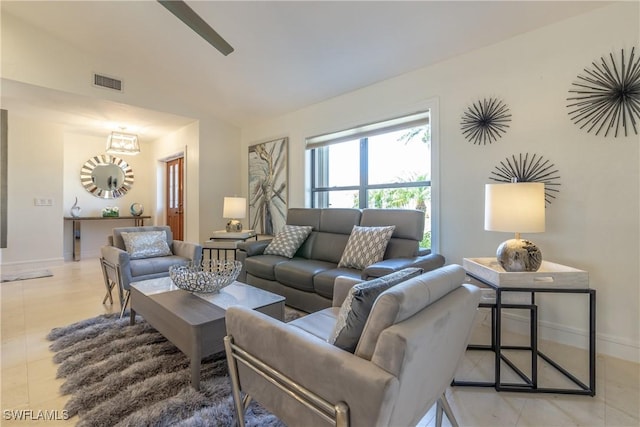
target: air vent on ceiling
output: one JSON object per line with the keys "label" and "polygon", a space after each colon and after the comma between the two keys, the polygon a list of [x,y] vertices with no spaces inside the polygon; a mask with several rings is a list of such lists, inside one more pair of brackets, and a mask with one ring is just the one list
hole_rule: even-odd
{"label": "air vent on ceiling", "polygon": [[93,84],[95,86],[105,88],[122,92],[123,90],[123,84],[122,80],[107,76],[94,73]]}

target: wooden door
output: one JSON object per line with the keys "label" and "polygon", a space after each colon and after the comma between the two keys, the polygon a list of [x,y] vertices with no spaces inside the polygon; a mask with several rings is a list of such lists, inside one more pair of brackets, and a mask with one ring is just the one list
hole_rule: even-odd
{"label": "wooden door", "polygon": [[167,162],[166,171],[167,182],[166,191],[166,201],[167,225],[171,228],[174,240],[184,240],[183,203],[183,168],[184,160],[182,157]]}

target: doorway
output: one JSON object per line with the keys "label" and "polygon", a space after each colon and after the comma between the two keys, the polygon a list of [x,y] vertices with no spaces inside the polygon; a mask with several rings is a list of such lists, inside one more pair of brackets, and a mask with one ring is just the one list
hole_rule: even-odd
{"label": "doorway", "polygon": [[184,163],[184,158],[180,157],[166,162],[166,202],[167,224],[171,229],[173,235],[173,239],[178,240],[184,240],[184,193],[183,189],[184,175],[183,171]]}

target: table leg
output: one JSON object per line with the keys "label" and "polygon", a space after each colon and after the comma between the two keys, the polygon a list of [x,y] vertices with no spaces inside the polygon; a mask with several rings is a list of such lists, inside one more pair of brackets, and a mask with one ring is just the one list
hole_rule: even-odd
{"label": "table leg", "polygon": [[192,353],[190,359],[191,381],[192,386],[195,390],[199,390],[200,380],[201,362],[200,351]]}
{"label": "table leg", "polygon": [[81,251],[81,221],[75,219],[72,223],[73,231],[72,229],[73,243],[73,257],[74,261],[80,261]]}
{"label": "table leg", "polygon": [[132,327],[135,323],[135,319],[136,313],[135,311],[131,306],[130,311],[130,324]]}
{"label": "table leg", "polygon": [[495,334],[495,388],[498,392],[500,389],[500,385],[501,381],[500,377],[501,353],[501,295],[502,294],[501,289],[496,289],[496,305]]}

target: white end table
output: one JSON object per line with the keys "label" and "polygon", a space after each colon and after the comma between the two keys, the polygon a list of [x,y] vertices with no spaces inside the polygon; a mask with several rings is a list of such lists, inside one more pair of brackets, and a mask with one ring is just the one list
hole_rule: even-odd
{"label": "white end table", "polygon": [[[492,322],[491,345],[469,345],[468,350],[489,350],[495,352],[495,375],[494,382],[463,381],[453,381],[453,385],[468,386],[494,387],[498,391],[509,391],[589,395],[595,396],[596,362],[596,291],[589,288],[588,272],[544,260],[538,272],[507,272],[500,266],[495,257],[490,258],[463,258],[463,266],[467,272],[470,282],[495,290],[495,302],[481,302],[480,306],[491,308]],[[589,348],[588,352],[589,364],[588,385],[538,349],[538,326],[536,293],[583,294],[587,294],[589,302]],[[510,346],[501,344],[502,309],[522,309],[530,311],[530,346]],[[538,387],[538,356],[575,384],[577,388]],[[531,376],[525,375],[501,350],[525,350],[531,352]],[[502,361],[522,379],[522,383],[505,383],[501,381],[501,365]],[[513,303],[505,302],[503,292],[528,293],[530,299],[528,303],[517,301]]]}

